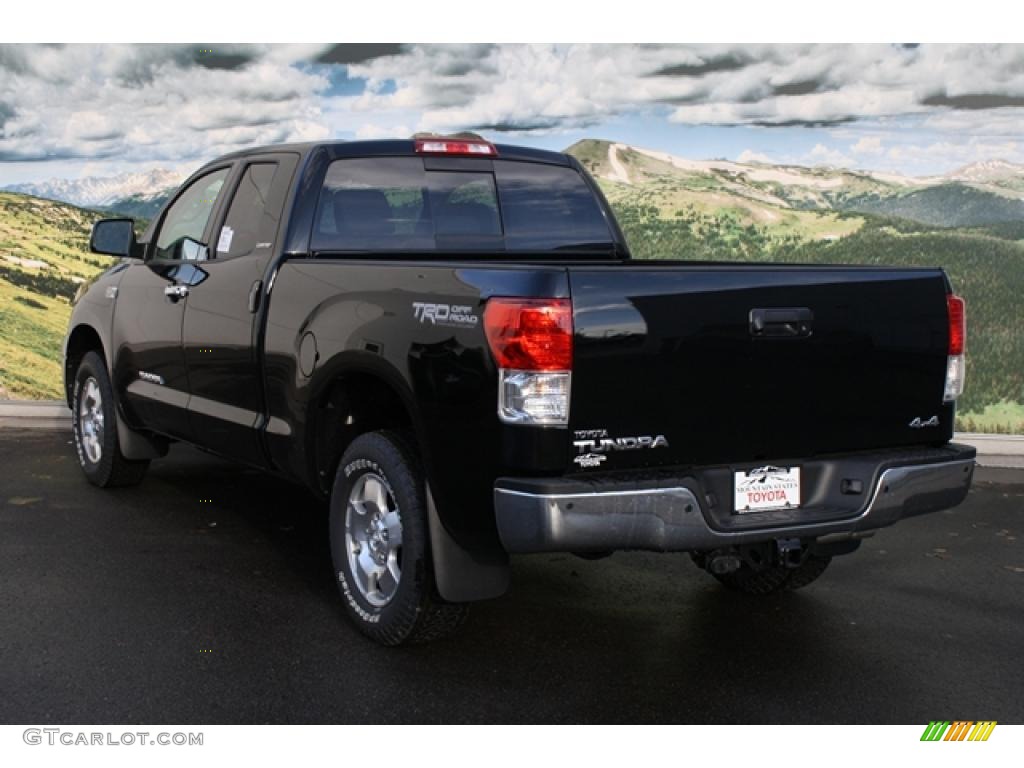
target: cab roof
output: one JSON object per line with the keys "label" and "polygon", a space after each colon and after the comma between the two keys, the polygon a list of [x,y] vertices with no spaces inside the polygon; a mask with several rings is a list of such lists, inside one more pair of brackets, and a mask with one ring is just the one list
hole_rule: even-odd
{"label": "cab roof", "polygon": [[[416,154],[415,140],[410,139],[396,140],[310,142],[269,145],[245,149],[221,156],[212,162],[217,162],[273,152],[288,151],[306,155],[317,149],[323,148],[329,150],[331,155],[337,157],[382,156],[410,156]],[[496,159],[546,163],[567,166],[571,164],[568,155],[558,152],[505,144],[495,144],[497,151]]]}

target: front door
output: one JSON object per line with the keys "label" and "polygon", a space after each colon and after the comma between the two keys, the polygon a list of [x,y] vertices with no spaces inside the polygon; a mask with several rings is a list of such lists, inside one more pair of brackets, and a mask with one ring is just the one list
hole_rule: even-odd
{"label": "front door", "polygon": [[282,213],[298,156],[289,152],[256,156],[239,170],[213,232],[210,258],[202,264],[206,278],[190,291],[184,318],[183,347],[190,386],[189,419],[197,443],[220,454],[262,467],[267,463],[258,434],[264,409],[258,320],[265,293],[266,274],[282,231]]}
{"label": "front door", "polygon": [[145,262],[130,265],[118,286],[112,335],[114,354],[114,383],[123,409],[130,424],[182,439],[191,439],[187,415],[189,386],[182,343],[182,327],[189,292],[202,278],[201,262],[212,215],[230,170],[230,165],[204,174],[183,188],[162,218],[148,246]]}

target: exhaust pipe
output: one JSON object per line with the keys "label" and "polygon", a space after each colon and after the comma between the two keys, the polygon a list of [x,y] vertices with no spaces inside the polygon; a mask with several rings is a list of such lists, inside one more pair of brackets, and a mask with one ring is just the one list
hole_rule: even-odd
{"label": "exhaust pipe", "polygon": [[717,551],[708,556],[705,567],[710,572],[717,575],[722,575],[737,571],[741,566],[743,562],[738,553],[727,551]]}

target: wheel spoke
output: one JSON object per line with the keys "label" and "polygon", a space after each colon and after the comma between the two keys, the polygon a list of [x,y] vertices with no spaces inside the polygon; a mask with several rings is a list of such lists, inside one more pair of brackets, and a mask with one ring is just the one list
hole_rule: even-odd
{"label": "wheel spoke", "polygon": [[396,561],[392,557],[385,567],[381,569],[377,578],[378,588],[382,597],[389,599],[393,596],[397,589],[401,575]]}
{"label": "wheel spoke", "polygon": [[355,558],[355,574],[358,581],[358,586],[364,595],[368,596],[377,590],[377,583],[379,575],[379,567],[373,560],[368,548],[364,547],[361,551]]}
{"label": "wheel spoke", "polygon": [[403,541],[401,520],[397,511],[391,511],[386,514],[383,519],[388,535],[388,544],[390,549],[394,550],[402,546]]}
{"label": "wheel spoke", "polygon": [[367,475],[364,490],[364,500],[372,502],[382,514],[387,511],[387,491],[380,479],[373,475]]}
{"label": "wheel spoke", "polygon": [[[352,499],[349,502],[349,508],[350,512],[347,516],[346,527],[351,529],[357,526],[365,526],[365,520],[367,511],[362,500]],[[353,519],[352,511],[360,518],[358,521]]]}

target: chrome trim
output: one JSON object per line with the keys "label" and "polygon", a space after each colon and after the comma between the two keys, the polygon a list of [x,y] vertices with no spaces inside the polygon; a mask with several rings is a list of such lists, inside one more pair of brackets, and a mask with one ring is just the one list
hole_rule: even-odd
{"label": "chrome trim", "polygon": [[635,549],[662,551],[701,550],[790,536],[828,537],[832,540],[864,536],[865,532],[893,524],[903,517],[944,509],[960,503],[970,487],[974,459],[887,468],[881,474],[868,501],[858,512],[840,520],[734,531],[720,531],[709,527],[695,494],[685,486],[593,492],[540,494],[498,487],[494,489],[495,514],[500,540],[509,553]]}

